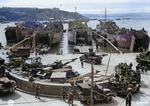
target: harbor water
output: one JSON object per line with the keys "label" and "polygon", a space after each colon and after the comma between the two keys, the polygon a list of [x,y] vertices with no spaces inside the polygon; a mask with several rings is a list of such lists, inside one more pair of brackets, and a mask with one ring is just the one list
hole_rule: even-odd
{"label": "harbor water", "polygon": [[[146,17],[140,17],[130,18],[129,20],[125,20],[121,19],[122,20],[116,20],[117,17],[107,17],[111,20],[114,20],[119,27],[122,28],[124,27],[130,29],[130,28],[138,30],[141,30],[143,27],[147,32],[148,30],[148,34],[150,37],[150,26],[149,24],[150,18]],[[68,24],[66,23],[63,24],[64,28],[65,30],[66,28],[66,32],[63,33],[63,36],[61,42],[51,47],[50,55],[51,54],[55,54],[60,51],[62,50],[64,54],[73,53],[73,46],[75,45],[72,45],[68,44],[68,31],[67,33],[68,28]],[[6,40],[5,33],[5,28],[8,26],[14,26],[15,24],[15,22],[9,22],[11,23],[0,24],[0,40],[1,44],[5,47],[10,46],[13,44],[8,44]],[[92,28],[92,29],[96,29],[96,25],[100,23],[99,22],[98,20],[92,20],[88,22],[88,26]]]}
{"label": "harbor water", "polygon": [[[115,20],[120,17],[108,17],[109,20],[114,20],[112,21],[116,22],[117,25],[121,28],[125,28],[130,29],[131,28],[137,30],[141,30],[143,27],[147,32],[148,30],[148,34],[150,37],[150,24],[149,26],[150,22],[150,17],[133,17],[128,20],[123,20],[123,18],[119,18],[122,20]],[[99,19],[102,19],[103,18],[98,18],[98,19],[98,20],[95,20],[89,21],[88,24],[91,28],[96,29],[96,25],[99,24],[99,20],[98,22]]]}

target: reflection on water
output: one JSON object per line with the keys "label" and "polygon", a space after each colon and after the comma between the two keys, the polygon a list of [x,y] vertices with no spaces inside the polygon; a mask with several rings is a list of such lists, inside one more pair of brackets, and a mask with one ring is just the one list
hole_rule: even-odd
{"label": "reflection on water", "polygon": [[61,51],[62,49],[63,53],[64,54],[73,53],[73,45],[68,44],[68,30],[67,32],[68,29],[68,24],[66,23],[62,25],[65,27],[63,28],[67,30],[66,31],[64,34],[63,32],[63,36],[61,42],[59,42],[59,43],[52,46],[51,49],[50,54],[56,54],[56,53]]}
{"label": "reflection on water", "polygon": [[5,28],[8,26],[15,26],[15,22],[9,22],[11,23],[0,24],[0,42],[3,44],[1,45],[5,47],[8,46],[12,46],[14,44],[10,43],[8,45],[6,39],[5,34]]}
{"label": "reflection on water", "polygon": [[50,53],[55,54],[58,52],[60,52],[61,49],[63,52],[63,54],[73,53],[73,45],[68,44],[68,33],[66,32],[65,34],[64,32],[61,42],[52,46],[51,49]]}

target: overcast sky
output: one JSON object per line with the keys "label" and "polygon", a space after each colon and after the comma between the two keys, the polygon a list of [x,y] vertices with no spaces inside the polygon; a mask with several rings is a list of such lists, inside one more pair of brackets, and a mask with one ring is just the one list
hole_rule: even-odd
{"label": "overcast sky", "polygon": [[77,7],[77,12],[79,12],[81,14],[87,13],[94,14],[103,14],[103,12],[105,8],[106,7],[109,12],[109,14],[114,13],[125,13],[146,12],[150,12],[150,0],[0,0],[0,7],[30,7],[47,8],[55,8],[53,7],[59,8],[66,11],[73,12],[75,11],[75,7]]}

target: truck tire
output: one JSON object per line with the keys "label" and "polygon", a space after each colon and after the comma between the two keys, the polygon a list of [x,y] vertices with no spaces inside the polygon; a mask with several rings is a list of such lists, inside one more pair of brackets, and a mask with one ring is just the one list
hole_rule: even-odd
{"label": "truck tire", "polygon": [[96,63],[96,61],[94,59],[93,62],[94,66]]}
{"label": "truck tire", "polygon": [[140,90],[140,87],[139,86],[136,90],[137,94]]}
{"label": "truck tire", "polygon": [[[90,97],[87,101],[87,104],[90,105],[91,103],[91,99]],[[93,103],[91,104],[94,104],[95,100],[93,99],[92,98]]]}
{"label": "truck tire", "polygon": [[16,89],[12,88],[11,87],[10,92],[14,92],[15,90]]}
{"label": "truck tire", "polygon": [[109,103],[112,101],[112,97],[110,96],[109,95],[106,99],[106,102]]}

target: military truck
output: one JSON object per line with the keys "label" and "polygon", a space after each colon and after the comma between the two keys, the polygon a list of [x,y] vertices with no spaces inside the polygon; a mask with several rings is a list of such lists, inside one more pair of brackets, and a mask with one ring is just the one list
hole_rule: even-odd
{"label": "military truck", "polygon": [[[114,92],[113,94],[111,90],[107,88],[103,89],[103,87],[95,83],[94,82],[93,93],[92,103],[93,105],[95,101],[99,101],[104,100],[108,103],[110,103],[112,100],[114,96],[115,98]],[[77,92],[76,90],[77,94],[77,95],[81,101],[85,101],[88,105],[91,103],[91,86],[89,82],[84,82],[86,83],[77,83]]]}
{"label": "military truck", "polygon": [[130,92],[132,93],[139,92],[141,86],[140,83],[141,76],[139,71],[136,71],[132,70],[132,64],[128,65],[126,64],[128,63],[120,63],[116,66],[115,67],[115,71],[114,78],[113,76],[110,80],[110,87],[109,87],[112,91],[117,93],[118,94],[122,95],[126,95]]}
{"label": "military truck", "polygon": [[13,80],[9,80],[8,76],[7,78],[8,73],[5,72],[5,66],[4,65],[0,65],[0,95],[3,93],[10,92],[14,92],[17,86],[16,82]]}
{"label": "military truck", "polygon": [[0,96],[2,93],[13,92],[14,92],[17,86],[16,82],[14,80],[10,80],[6,77],[1,77],[0,80]]}
{"label": "military truck", "polygon": [[102,58],[108,54],[97,55],[93,52],[89,53],[86,53],[78,58],[80,58],[80,62],[81,61],[90,63],[93,62],[93,64],[101,64],[102,62]]}

